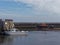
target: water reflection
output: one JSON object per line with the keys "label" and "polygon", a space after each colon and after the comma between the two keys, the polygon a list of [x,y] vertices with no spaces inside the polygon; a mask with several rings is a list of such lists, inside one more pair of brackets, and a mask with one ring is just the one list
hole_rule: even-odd
{"label": "water reflection", "polygon": [[4,43],[6,37],[2,35],[0,35],[0,44],[3,43]]}
{"label": "water reflection", "polygon": [[27,38],[27,35],[23,36],[25,35],[19,35],[21,36],[16,35],[12,36],[8,36],[0,35],[0,45],[17,45],[17,43],[20,44],[18,43],[22,43],[22,45],[25,38],[26,36]]}
{"label": "water reflection", "polygon": [[24,36],[20,35],[10,36],[6,36],[0,35],[0,45],[60,45],[60,32],[48,31],[38,31],[34,32],[28,32],[28,33],[27,37],[26,35]]}
{"label": "water reflection", "polygon": [[0,35],[0,45],[7,45],[9,42],[9,45],[11,44],[12,38],[11,38],[8,36]]}

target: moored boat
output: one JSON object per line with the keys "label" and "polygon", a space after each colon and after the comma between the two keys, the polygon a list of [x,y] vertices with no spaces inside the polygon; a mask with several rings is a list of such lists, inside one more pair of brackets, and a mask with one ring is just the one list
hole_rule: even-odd
{"label": "moored boat", "polygon": [[6,34],[13,35],[27,35],[27,32],[23,31],[20,31],[16,29],[11,29],[7,31],[5,31]]}

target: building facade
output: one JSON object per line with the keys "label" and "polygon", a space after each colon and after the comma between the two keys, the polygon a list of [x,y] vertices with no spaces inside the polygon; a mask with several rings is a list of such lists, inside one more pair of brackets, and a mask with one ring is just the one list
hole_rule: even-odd
{"label": "building facade", "polygon": [[3,22],[1,18],[0,21],[0,30],[3,30]]}
{"label": "building facade", "polygon": [[4,30],[9,30],[13,28],[14,28],[14,23],[12,19],[5,19],[4,24]]}

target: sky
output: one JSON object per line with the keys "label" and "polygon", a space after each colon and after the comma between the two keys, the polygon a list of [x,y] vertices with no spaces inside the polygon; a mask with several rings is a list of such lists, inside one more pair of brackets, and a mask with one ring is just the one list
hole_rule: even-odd
{"label": "sky", "polygon": [[60,0],[0,0],[0,18],[5,19],[12,19],[16,22],[60,22]]}

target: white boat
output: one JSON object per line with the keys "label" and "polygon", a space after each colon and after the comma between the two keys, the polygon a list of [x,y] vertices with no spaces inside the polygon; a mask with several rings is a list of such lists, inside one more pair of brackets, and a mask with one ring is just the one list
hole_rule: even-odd
{"label": "white boat", "polygon": [[13,35],[27,35],[27,32],[23,31],[20,31],[14,28],[15,29],[10,29],[9,31],[5,31],[6,34]]}

